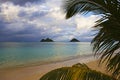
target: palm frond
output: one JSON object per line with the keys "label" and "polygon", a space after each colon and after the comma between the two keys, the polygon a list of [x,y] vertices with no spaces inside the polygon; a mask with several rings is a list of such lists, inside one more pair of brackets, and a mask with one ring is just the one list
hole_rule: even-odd
{"label": "palm frond", "polygon": [[[120,1],[118,0],[67,0],[64,7],[66,14],[66,18],[69,18],[73,16],[78,13],[84,14],[88,14],[87,13],[92,11],[93,12],[97,14],[104,14],[102,18],[96,22],[96,24],[95,28],[100,30],[99,31],[99,32],[92,41],[93,47],[94,45],[93,49],[95,52],[95,54],[100,54],[101,58],[101,62],[103,62],[107,60],[106,66],[107,65],[109,71],[113,70],[113,75],[118,77],[120,76],[119,71],[120,73],[120,69],[118,65],[120,64],[120,57],[117,56],[120,56]],[[115,62],[117,64],[114,64],[114,60]]]}
{"label": "palm frond", "polygon": [[[120,25],[118,21],[114,18],[112,16],[108,18],[109,19],[97,25],[97,29],[98,28],[100,27],[100,31],[99,32],[95,37],[92,42],[93,46],[94,46],[93,48],[95,52],[95,54],[100,54],[101,56],[101,62],[107,61],[107,63],[106,63],[108,71],[112,70],[114,76],[118,77],[119,76],[120,76],[120,74],[118,74],[119,71],[120,73],[120,66],[117,65],[120,64],[120,56],[119,58],[120,54]],[[116,71],[117,69],[117,74],[116,75]],[[116,62],[116,64],[113,63]],[[116,59],[118,60],[115,60]]]}
{"label": "palm frond", "polygon": [[42,80],[116,80],[114,78],[99,72],[98,72],[94,70],[89,69],[91,68],[87,68],[89,67],[84,64],[79,64],[81,63],[74,65],[71,67],[65,67],[54,70],[48,73],[41,78],[39,79]]}
{"label": "palm frond", "polygon": [[82,13],[85,14],[91,11],[97,14],[105,14],[110,13],[116,17],[120,19],[120,14],[119,16],[120,12],[120,1],[118,0],[65,0],[64,8],[66,13],[67,13],[66,18],[69,18],[78,13]]}
{"label": "palm frond", "polygon": [[114,56],[107,65],[109,71],[111,71],[113,75],[114,76],[118,79],[120,79],[120,61],[119,63],[120,59],[120,52],[118,53],[116,53],[118,54]]}
{"label": "palm frond", "polygon": [[109,11],[106,10],[108,9],[106,9],[100,5],[95,3],[96,2],[94,2],[90,0],[67,0],[63,3],[65,3],[64,7],[65,11],[67,14],[66,13],[66,18],[69,18],[78,13],[85,14],[86,14],[91,11],[97,14],[104,14]]}
{"label": "palm frond", "polygon": [[120,34],[120,26],[117,21],[111,18],[108,18],[108,20],[103,22],[98,25],[97,26],[98,29],[100,26],[100,31],[99,32],[92,41],[94,47],[92,48],[96,51],[94,52],[97,53],[106,54],[106,55],[110,53],[114,53],[117,49],[118,51],[120,47],[120,36],[119,38]]}
{"label": "palm frond", "polygon": [[120,19],[120,14],[119,16],[120,12],[120,1],[118,0],[88,0],[91,1],[95,2],[95,3],[100,5],[106,9],[107,9],[108,12],[113,16],[118,19]]}

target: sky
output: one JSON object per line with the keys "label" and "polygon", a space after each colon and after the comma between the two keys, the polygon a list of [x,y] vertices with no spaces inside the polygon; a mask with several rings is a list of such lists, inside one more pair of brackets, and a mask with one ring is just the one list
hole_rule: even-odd
{"label": "sky", "polygon": [[76,38],[81,41],[91,41],[94,37],[95,32],[94,32],[92,27],[95,25],[95,21],[99,18],[97,15],[83,15],[79,14],[71,18],[66,20],[65,18],[65,14],[62,7],[63,3],[63,1],[61,0],[0,0],[0,42],[22,42],[37,42],[44,38],[50,38],[54,40],[55,41],[68,41],[72,39],[72,38]]}

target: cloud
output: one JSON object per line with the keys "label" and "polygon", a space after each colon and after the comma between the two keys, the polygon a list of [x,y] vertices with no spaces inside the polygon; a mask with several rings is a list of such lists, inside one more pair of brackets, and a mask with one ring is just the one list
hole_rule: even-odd
{"label": "cloud", "polygon": [[75,18],[76,24],[77,22],[77,28],[78,30],[83,29],[89,29],[96,24],[95,23],[97,17],[94,15],[92,15],[86,18],[83,16],[82,16]]}
{"label": "cloud", "polygon": [[[23,7],[23,2],[20,2],[20,0],[12,0],[8,2],[8,0],[4,1],[0,0],[3,2],[0,6],[0,29],[1,27],[0,34],[0,41],[39,41],[40,39],[49,37],[54,39],[56,41],[68,41],[74,37],[79,39],[83,41],[90,41],[93,37],[92,33],[95,33],[91,31],[91,27],[94,26],[96,19],[100,18],[98,17],[100,16],[92,15],[85,17],[87,16],[78,15],[70,19],[66,20],[65,17],[65,12],[64,14],[61,8],[61,4],[62,0],[33,0],[26,0],[24,1],[24,5]],[[26,3],[29,2],[31,3]],[[18,2],[18,4],[16,3]],[[21,7],[21,3],[22,5]],[[31,38],[33,39],[30,39]]]}
{"label": "cloud", "polygon": [[26,5],[30,3],[39,3],[37,2],[42,3],[44,3],[46,1],[44,0],[0,0],[1,3],[10,2],[11,2],[16,5],[22,5],[20,6]]}

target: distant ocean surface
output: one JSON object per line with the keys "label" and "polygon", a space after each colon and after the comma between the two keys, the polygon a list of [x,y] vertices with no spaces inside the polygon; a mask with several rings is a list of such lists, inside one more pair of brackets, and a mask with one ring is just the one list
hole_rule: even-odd
{"label": "distant ocean surface", "polygon": [[66,58],[78,56],[83,55],[87,55],[92,54],[92,46],[91,48],[90,43],[86,42],[72,42],[74,43],[70,42],[49,42],[51,43],[43,42],[0,42],[0,68],[11,67],[22,65],[37,63],[39,62],[41,64],[45,62],[58,61],[62,59],[66,59]]}

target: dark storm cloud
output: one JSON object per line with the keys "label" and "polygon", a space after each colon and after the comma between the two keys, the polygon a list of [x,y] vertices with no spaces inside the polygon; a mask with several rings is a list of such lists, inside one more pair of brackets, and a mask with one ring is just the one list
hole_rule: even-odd
{"label": "dark storm cloud", "polygon": [[[76,38],[80,40],[81,41],[90,41],[92,38],[92,34],[88,29],[91,24],[95,24],[90,20],[95,21],[96,17],[87,17],[89,18],[81,17],[79,19],[74,18],[67,20],[64,17],[64,13],[61,12],[60,7],[59,1],[62,1],[60,0],[45,0],[47,1],[43,0],[0,0],[3,4],[0,5],[1,10],[0,11],[0,41],[22,41],[20,42],[27,41],[40,41],[41,39],[49,37],[56,41],[68,41],[72,38]],[[30,2],[30,6],[26,6],[27,2]],[[8,2],[9,3],[3,3],[8,1],[11,1],[12,3],[12,4]],[[45,4],[40,4],[43,3]],[[19,6],[20,5],[22,6]]]}
{"label": "dark storm cloud", "polygon": [[1,27],[0,32],[0,42],[3,41],[7,42],[10,41],[14,41],[18,42],[19,40],[19,42],[30,41],[34,41],[38,40],[38,41],[45,36],[41,35],[41,33],[43,30],[44,29],[39,29],[39,30],[34,28],[34,26],[32,25],[23,25],[25,26],[29,26],[24,29],[16,32],[15,32],[8,29],[7,28],[9,27],[5,27],[9,25],[0,25],[0,29]]}
{"label": "dark storm cloud", "polygon": [[44,3],[46,1],[44,0],[0,0],[0,3],[8,2],[6,1],[12,2],[16,5],[24,5],[28,2],[33,3],[33,2],[37,2]]}

